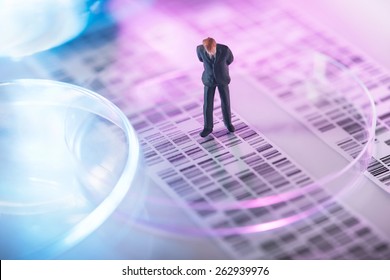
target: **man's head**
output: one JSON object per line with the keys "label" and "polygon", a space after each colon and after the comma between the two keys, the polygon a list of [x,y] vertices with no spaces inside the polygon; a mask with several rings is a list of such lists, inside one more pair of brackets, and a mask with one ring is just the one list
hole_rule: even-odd
{"label": "man's head", "polygon": [[212,38],[209,37],[203,40],[203,45],[207,53],[211,56],[216,54],[216,45],[217,47],[216,41]]}

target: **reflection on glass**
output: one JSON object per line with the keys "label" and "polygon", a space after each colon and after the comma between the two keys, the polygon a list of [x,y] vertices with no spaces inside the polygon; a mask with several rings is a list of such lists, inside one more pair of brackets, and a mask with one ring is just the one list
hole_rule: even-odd
{"label": "reflection on glass", "polygon": [[0,56],[7,56],[18,57],[28,55],[60,45],[78,36],[85,28],[92,13],[98,10],[104,1],[100,0],[31,0],[27,1],[23,0],[0,0]]}
{"label": "reflection on glass", "polygon": [[139,149],[135,134],[127,119],[118,108],[105,99],[87,90],[67,84],[41,80],[19,80],[0,85],[0,146],[1,150],[0,157],[0,258],[51,258],[71,248],[99,227],[117,208],[123,199],[128,195],[138,167]]}

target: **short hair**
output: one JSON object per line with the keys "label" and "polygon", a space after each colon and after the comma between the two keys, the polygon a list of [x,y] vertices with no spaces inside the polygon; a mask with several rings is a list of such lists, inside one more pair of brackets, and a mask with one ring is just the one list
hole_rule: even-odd
{"label": "short hair", "polygon": [[217,45],[215,39],[214,39],[210,37],[207,38],[203,40],[203,45],[209,55],[211,55],[215,54],[216,46]]}

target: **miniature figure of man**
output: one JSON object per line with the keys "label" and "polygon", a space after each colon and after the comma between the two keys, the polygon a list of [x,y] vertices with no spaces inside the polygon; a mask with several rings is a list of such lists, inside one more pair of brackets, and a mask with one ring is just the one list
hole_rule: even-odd
{"label": "miniature figure of man", "polygon": [[202,81],[204,85],[204,105],[203,109],[204,117],[204,129],[200,133],[200,137],[205,137],[211,133],[213,129],[213,116],[214,98],[216,87],[218,87],[218,89],[221,101],[221,106],[224,123],[229,132],[234,132],[235,129],[231,122],[230,98],[229,93],[229,84],[231,80],[229,74],[229,65],[233,62],[234,58],[230,49],[225,45],[216,43],[214,39],[209,37],[203,40],[203,45],[197,46],[197,55],[200,61],[203,62],[204,70],[202,77]]}

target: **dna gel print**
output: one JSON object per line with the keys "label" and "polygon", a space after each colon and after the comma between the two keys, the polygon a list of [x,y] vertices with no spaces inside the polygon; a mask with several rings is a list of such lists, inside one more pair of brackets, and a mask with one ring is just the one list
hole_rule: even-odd
{"label": "dna gel print", "polygon": [[[197,129],[202,122],[201,107],[199,100],[189,100],[181,104],[166,102],[159,107],[149,107],[139,112],[132,112],[127,115],[138,132],[149,172],[164,190],[182,204],[201,227],[213,231],[270,222],[293,216],[316,207],[316,213],[294,223],[257,234],[243,234],[236,232],[214,236],[217,242],[234,258],[273,258],[280,259],[321,258],[344,259],[390,259],[389,241],[365,221],[320,189],[269,205],[245,209],[240,208],[220,210],[212,206],[225,201],[239,202],[260,196],[283,192],[309,184],[314,179],[237,115],[232,116],[237,130],[235,135],[228,135],[223,131],[216,131],[211,139],[199,139]],[[371,91],[377,103],[379,114],[376,145],[384,145],[384,154],[374,157],[366,173],[385,189],[389,179],[389,160],[390,150],[385,149],[390,144],[388,117],[385,109],[390,99],[390,93],[385,89],[390,83],[390,76],[338,38],[318,29],[295,12],[276,9],[260,1],[246,1],[236,5],[226,2],[235,9],[230,9],[233,17],[246,19],[241,21],[226,21],[217,26],[202,20],[191,20],[183,13],[183,23],[188,22],[188,27],[200,36],[206,31],[222,39],[238,40],[244,44],[234,53],[243,59],[236,64],[255,78],[256,83],[311,129],[321,135],[331,135],[334,130],[342,131],[345,137],[338,139],[321,137],[347,158],[353,158],[364,143],[365,135],[360,128],[364,125],[354,110],[344,110],[351,102],[342,99],[323,100],[314,104],[302,104],[293,108],[289,107],[293,93],[300,84],[290,84],[287,88],[267,72],[278,67],[288,67],[292,72],[295,66],[291,58],[303,54],[296,48],[285,48],[299,42],[329,55],[356,72]],[[42,72],[42,76],[86,86],[98,91],[125,110],[133,100],[132,93],[126,94],[147,78],[164,74],[175,67],[169,61],[145,44],[118,49],[105,42],[111,42],[115,29],[109,26],[101,32],[87,34],[58,51],[39,55],[31,64]],[[244,28],[246,34],[258,34],[259,29],[265,32],[248,40],[239,40],[243,33],[231,31]],[[195,1],[187,5],[192,14],[201,16],[201,9]],[[125,30],[126,36],[141,40],[133,30]],[[232,150],[239,145],[244,154],[238,155]],[[283,38],[274,36],[280,33],[289,34]],[[135,72],[131,67],[135,62],[139,66]],[[92,45],[92,49],[79,47]],[[263,52],[257,51],[260,44]],[[198,208],[191,205],[203,205]]]}

